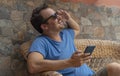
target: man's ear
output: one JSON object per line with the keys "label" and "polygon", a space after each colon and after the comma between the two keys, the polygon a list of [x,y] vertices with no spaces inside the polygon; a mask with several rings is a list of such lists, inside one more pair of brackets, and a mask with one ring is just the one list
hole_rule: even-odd
{"label": "man's ear", "polygon": [[47,25],[45,24],[41,24],[40,28],[41,27],[44,31],[44,29],[48,29]]}

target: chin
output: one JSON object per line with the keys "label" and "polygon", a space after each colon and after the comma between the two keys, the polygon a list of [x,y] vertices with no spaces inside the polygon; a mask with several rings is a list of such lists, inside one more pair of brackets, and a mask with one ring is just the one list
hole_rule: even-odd
{"label": "chin", "polygon": [[66,27],[63,25],[62,24],[60,28],[63,29]]}
{"label": "chin", "polygon": [[60,29],[64,29],[65,27],[65,25],[63,24],[58,24],[58,25]]}

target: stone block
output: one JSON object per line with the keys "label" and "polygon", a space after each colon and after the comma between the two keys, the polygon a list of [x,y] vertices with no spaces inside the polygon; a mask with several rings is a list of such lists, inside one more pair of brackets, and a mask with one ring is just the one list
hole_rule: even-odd
{"label": "stone block", "polygon": [[93,32],[94,26],[89,26],[85,27],[87,26],[82,26],[81,31],[83,34],[91,34],[89,35],[93,34]]}
{"label": "stone block", "polygon": [[6,56],[10,56],[13,50],[13,46],[11,40],[5,37],[0,37],[0,54]]}
{"label": "stone block", "polygon": [[120,33],[120,26],[115,26],[114,28],[116,33]]}
{"label": "stone block", "polygon": [[13,24],[12,21],[8,20],[7,20],[3,19],[5,20],[0,20],[0,24],[1,32],[2,35],[8,37],[12,37],[13,35],[13,26],[12,28]]}
{"label": "stone block", "polygon": [[14,23],[10,20],[2,19],[0,19],[0,27],[9,27],[10,25],[10,28],[13,24]]}
{"label": "stone block", "polygon": [[108,18],[108,19],[112,26],[120,26],[120,17],[112,17]]}
{"label": "stone block", "polygon": [[14,8],[14,6],[16,2],[16,0],[0,0],[0,5],[4,6],[2,7]]}
{"label": "stone block", "polygon": [[93,35],[96,39],[96,37],[99,38],[103,39],[105,35],[105,32],[104,27],[94,27],[93,30],[94,30]]}
{"label": "stone block", "polygon": [[116,33],[115,36],[116,34],[116,39],[119,40],[120,40],[120,33]]}
{"label": "stone block", "polygon": [[33,1],[35,5],[35,6],[39,6],[43,4],[43,3],[48,1],[45,0],[33,0]]}
{"label": "stone block", "polygon": [[91,36],[93,35],[87,34],[81,34],[77,36],[78,40],[79,38],[82,39],[89,39],[87,38],[91,39],[92,37]]}
{"label": "stone block", "polygon": [[4,7],[0,7],[0,19],[10,19],[10,10],[8,10],[8,9]]}
{"label": "stone block", "polygon": [[12,20],[23,20],[23,12],[15,10],[13,10],[12,12],[11,10],[11,15],[10,15]]}
{"label": "stone block", "polygon": [[22,0],[16,0],[16,5],[15,3],[16,10],[21,11],[27,11],[28,9],[28,5],[27,7],[26,1]]}
{"label": "stone block", "polygon": [[116,40],[115,32],[113,26],[106,26],[108,27],[104,27],[105,31],[105,37],[103,38],[110,40]]}
{"label": "stone block", "polygon": [[79,16],[86,17],[88,14],[88,7],[90,7],[86,5],[81,3],[80,6],[79,10],[78,8],[79,11],[77,12],[81,15]]}
{"label": "stone block", "polygon": [[91,21],[87,18],[83,17],[81,17],[81,21],[80,19],[82,25],[92,25]]}
{"label": "stone block", "polygon": [[9,56],[5,57],[4,56],[0,57],[0,76],[13,76],[12,70],[10,69],[11,61],[11,57]]}
{"label": "stone block", "polygon": [[[27,23],[25,21],[21,20],[17,21],[13,21],[14,26],[13,24],[14,28],[14,30],[18,31],[16,32],[21,31],[25,31],[29,28],[27,28]],[[31,26],[30,24],[29,26]]]}
{"label": "stone block", "polygon": [[28,6],[35,7],[35,3],[34,5],[33,1],[27,1],[26,3]]}
{"label": "stone block", "polygon": [[[79,13],[80,9],[79,11],[80,5],[78,3],[74,4],[70,3],[72,5],[68,7],[72,10],[71,11]],[[81,12],[82,12],[82,11],[81,10]]]}
{"label": "stone block", "polygon": [[13,36],[13,28],[11,27],[1,27],[3,37],[4,36],[6,36],[10,38]]}
{"label": "stone block", "polygon": [[113,7],[111,7],[112,15],[114,17],[120,16],[120,9]]}
{"label": "stone block", "polygon": [[2,31],[0,26],[0,34],[2,37]]}
{"label": "stone block", "polygon": [[103,27],[104,26],[110,26],[111,24],[110,20],[108,20],[108,18],[106,16],[100,20]]}

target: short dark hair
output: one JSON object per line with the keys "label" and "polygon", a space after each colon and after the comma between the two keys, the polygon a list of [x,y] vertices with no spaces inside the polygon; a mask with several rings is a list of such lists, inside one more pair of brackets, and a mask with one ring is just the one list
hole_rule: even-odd
{"label": "short dark hair", "polygon": [[30,21],[32,25],[39,33],[43,33],[43,31],[41,27],[39,26],[43,23],[44,19],[40,14],[41,11],[49,7],[48,6],[47,4],[43,4],[43,5],[38,7],[33,10],[32,15]]}

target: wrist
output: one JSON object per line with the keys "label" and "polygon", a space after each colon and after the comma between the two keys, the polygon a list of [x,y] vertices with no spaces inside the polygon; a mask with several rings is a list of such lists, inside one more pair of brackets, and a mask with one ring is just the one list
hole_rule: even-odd
{"label": "wrist", "polygon": [[74,22],[73,18],[69,18],[67,21],[68,24],[70,24]]}
{"label": "wrist", "polygon": [[66,62],[69,67],[73,67],[74,65],[73,66],[72,61],[73,60],[69,59],[67,60],[66,61]]}
{"label": "wrist", "polygon": [[71,16],[67,21],[68,22],[72,21],[73,20]]}

